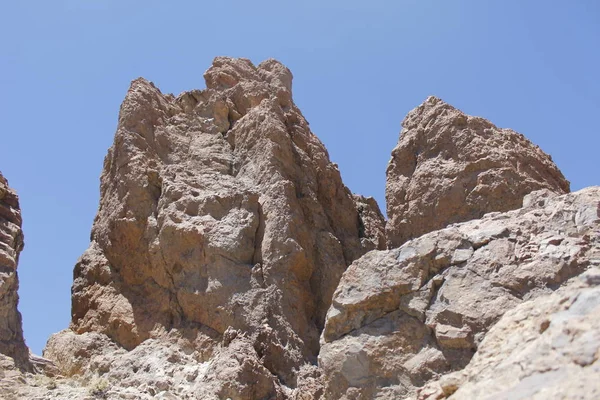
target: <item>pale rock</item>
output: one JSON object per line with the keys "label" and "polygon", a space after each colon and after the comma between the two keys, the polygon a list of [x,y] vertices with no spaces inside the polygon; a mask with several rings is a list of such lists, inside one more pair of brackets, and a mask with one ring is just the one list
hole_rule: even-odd
{"label": "pale rock", "polygon": [[[334,295],[322,336],[319,365],[323,370],[327,398],[368,399],[394,399],[413,395],[431,379],[441,374],[462,369],[470,362],[489,329],[509,310],[528,300],[547,295],[569,279],[585,271],[600,255],[600,187],[591,187],[575,193],[547,198],[539,209],[533,206],[503,213],[491,213],[478,220],[474,220],[429,233],[407,242],[399,248],[385,251],[371,251],[356,261],[346,270]],[[587,352],[581,341],[581,351]]]}
{"label": "pale rock", "polygon": [[472,360],[464,370],[443,376],[420,390],[418,400],[427,400],[448,398],[457,400],[466,399],[596,399],[600,398],[600,318],[600,269],[594,267],[552,294],[528,301],[507,312],[486,336]]}

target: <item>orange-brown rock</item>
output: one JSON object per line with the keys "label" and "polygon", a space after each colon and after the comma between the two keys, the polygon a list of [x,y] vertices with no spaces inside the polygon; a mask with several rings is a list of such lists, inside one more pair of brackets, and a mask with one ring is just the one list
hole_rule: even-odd
{"label": "orange-brown rock", "polygon": [[179,330],[195,337],[195,343],[217,348],[226,331],[241,331],[256,350],[256,361],[287,384],[294,386],[296,371],[305,363],[315,362],[319,346],[319,335],[335,288],[346,267],[367,250],[382,246],[383,222],[374,200],[365,200],[365,207],[356,205],[351,192],[342,184],[340,173],[292,100],[290,71],[277,61],[268,60],[255,67],[249,60],[218,57],[205,74],[207,89],[186,92],[176,97],[165,94],[145,79],[134,80],[121,107],[115,140],[106,157],[102,174],[100,207],[93,226],[90,246],[74,268],[71,330],[79,334],[94,332],[105,334],[119,345],[131,350],[147,339],[164,337],[169,331]]}
{"label": "orange-brown rock", "polygon": [[388,221],[386,227],[388,248],[398,247],[408,240],[451,224],[482,217],[486,212],[511,210],[521,207],[523,197],[530,192],[541,189],[548,189],[558,193],[569,192],[569,183],[547,154],[520,134],[509,129],[500,129],[485,119],[468,115],[435,97],[429,97],[424,103],[408,113],[402,124],[403,128],[397,145],[392,152],[392,157],[387,168],[386,197]]}

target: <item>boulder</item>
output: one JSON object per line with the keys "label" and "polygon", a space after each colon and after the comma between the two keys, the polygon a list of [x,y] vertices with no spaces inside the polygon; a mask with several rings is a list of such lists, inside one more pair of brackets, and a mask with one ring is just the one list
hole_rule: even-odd
{"label": "boulder", "polygon": [[489,329],[507,312],[525,301],[551,293],[569,279],[580,274],[600,259],[600,187],[592,187],[570,194],[560,195],[534,192],[525,199],[529,207],[503,213],[488,213],[483,218],[453,225],[424,235],[392,250],[370,252],[356,261],[346,270],[334,295],[322,336],[319,363],[325,376],[327,398],[356,399],[394,399],[408,397],[438,375],[461,369],[468,365]]}
{"label": "boulder", "polygon": [[561,194],[569,192],[569,184],[550,157],[522,135],[510,129],[500,129],[485,119],[467,115],[436,97],[429,97],[425,102],[408,113],[402,124],[403,128],[397,145],[393,150],[386,174],[386,197],[388,221],[386,227],[388,248],[395,248],[407,241],[451,224],[478,218],[489,212],[501,212],[521,208],[524,195],[543,188]]}
{"label": "boulder", "polygon": [[600,259],[596,259],[592,268],[551,295],[540,297],[526,302],[507,312],[485,337],[474,357],[464,370],[445,375],[419,391],[418,400],[428,400],[449,398],[457,400],[466,399],[576,399],[600,399],[600,318]]}

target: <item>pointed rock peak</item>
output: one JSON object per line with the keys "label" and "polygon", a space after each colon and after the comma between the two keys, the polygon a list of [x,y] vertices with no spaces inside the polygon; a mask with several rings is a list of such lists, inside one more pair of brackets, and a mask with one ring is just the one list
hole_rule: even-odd
{"label": "pointed rock peak", "polygon": [[152,82],[142,77],[139,77],[131,81],[126,97],[126,98],[136,94],[141,93],[155,94],[162,95],[162,93],[158,87]]}
{"label": "pointed rock peak", "polygon": [[151,95],[156,96],[164,96],[160,90],[153,82],[146,79],[142,77],[139,77],[131,81],[125,100],[127,100],[127,98],[141,94]]}
{"label": "pointed rock peak", "polygon": [[413,128],[423,123],[427,124],[442,116],[451,116],[465,122],[469,116],[464,113],[450,104],[435,96],[429,96],[425,101],[408,113],[402,123],[402,127],[409,129]]}
{"label": "pointed rock peak", "polygon": [[256,68],[249,59],[242,58],[220,57],[216,57],[213,61],[212,65],[204,74],[207,88],[212,89],[221,90],[231,88],[241,81],[246,80],[254,81],[261,80]]}
{"label": "pointed rock peak", "polygon": [[119,123],[121,127],[133,132],[140,134],[145,137],[149,138],[154,125],[159,124],[159,122],[168,112],[170,108],[170,98],[164,95],[153,83],[144,78],[140,77],[131,82],[130,86],[120,108],[119,119]]}
{"label": "pointed rock peak", "polygon": [[[270,59],[255,67],[249,60],[218,57],[205,73],[208,89],[183,95],[171,102],[146,80],[135,80],[124,105],[112,148],[107,156],[101,179],[101,203],[92,230],[92,242],[75,267],[71,329],[83,342],[85,333],[105,334],[125,349],[137,348],[148,339],[166,340],[167,332],[193,332],[194,341],[211,353],[224,343],[232,349],[237,337],[260,345],[250,357],[262,377],[276,376],[289,385],[299,385],[299,367],[316,362],[320,332],[337,283],[349,264],[370,249],[384,247],[384,220],[374,201],[366,198],[356,203],[324,148],[290,97],[291,72],[279,62]],[[69,350],[54,339],[47,352],[56,359]],[[256,375],[244,375],[235,385],[255,385]],[[243,399],[272,397],[255,393],[251,396],[225,396]]]}
{"label": "pointed rock peak", "polygon": [[496,211],[502,212],[522,207],[522,197],[535,190],[546,189],[560,193],[569,192],[569,183],[549,156],[522,135],[509,129],[500,129],[484,118],[469,116],[438,98],[431,96],[420,105],[408,113],[402,124],[403,129],[387,170],[386,194],[388,221],[386,228],[389,247],[398,247],[407,240],[451,224],[481,217],[486,213]]}
{"label": "pointed rock peak", "polygon": [[271,79],[270,80],[271,83],[275,84],[279,83],[278,86],[283,85],[290,93],[292,90],[292,83],[293,77],[292,73],[285,65],[280,62],[276,60],[271,58],[260,63],[258,67],[259,70],[266,71]]}
{"label": "pointed rock peak", "polygon": [[269,59],[260,63],[257,68],[250,60],[243,58],[216,57],[212,65],[204,74],[206,85],[209,89],[222,90],[231,88],[241,82],[247,81],[254,82],[265,82],[273,86],[284,88],[291,93],[292,81],[293,77],[291,71],[284,65],[278,61],[273,59]]}
{"label": "pointed rock peak", "polygon": [[445,103],[441,99],[435,96],[431,95],[430,97],[429,95],[423,104],[431,105],[435,105],[441,102],[441,103]]}

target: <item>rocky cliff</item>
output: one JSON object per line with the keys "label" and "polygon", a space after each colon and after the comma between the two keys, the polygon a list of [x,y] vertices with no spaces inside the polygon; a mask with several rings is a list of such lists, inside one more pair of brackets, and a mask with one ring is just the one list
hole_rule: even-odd
{"label": "rocky cliff", "polygon": [[292,75],[287,68],[272,59],[255,66],[243,59],[217,58],[205,74],[207,89],[183,93],[177,97],[162,94],[153,84],[142,79],[134,81],[121,107],[116,138],[106,158],[102,174],[100,207],[93,226],[91,245],[75,267],[71,331],[78,333],[95,332],[104,334],[129,351],[150,338],[161,338],[176,331],[192,340],[207,360],[217,348],[243,335],[261,373],[294,387],[301,365],[315,363],[325,315],[338,281],[349,264],[370,249],[383,248],[383,219],[372,199],[354,198],[342,182],[338,170],[292,100]]}
{"label": "rocky cliff", "polygon": [[[212,399],[337,399],[548,398],[596,398],[600,330],[595,317],[600,303],[600,187],[569,193],[569,185],[549,156],[518,133],[496,127],[482,118],[470,117],[433,96],[408,114],[387,171],[387,223],[374,199],[352,194],[342,183],[340,173],[292,100],[292,75],[284,65],[271,59],[255,66],[249,60],[218,57],[205,74],[206,88],[169,96],[144,79],[133,80],[120,111],[117,131],[102,170],[99,210],[93,225],[90,245],[74,268],[71,327],[50,337],[43,355],[52,360],[44,375],[13,375],[0,383],[0,398]],[[14,267],[21,243],[18,220],[8,226]],[[7,309],[16,312],[16,286],[12,285],[7,299],[15,299]]]}
{"label": "rocky cliff", "polygon": [[15,191],[10,188],[4,176],[0,172],[0,354],[13,358],[16,365],[23,368],[29,368],[29,353],[23,338],[21,315],[17,309],[18,301],[18,296],[17,292],[19,284],[17,270],[19,255],[23,248],[24,243],[23,234],[21,228],[22,220],[18,197]]}

